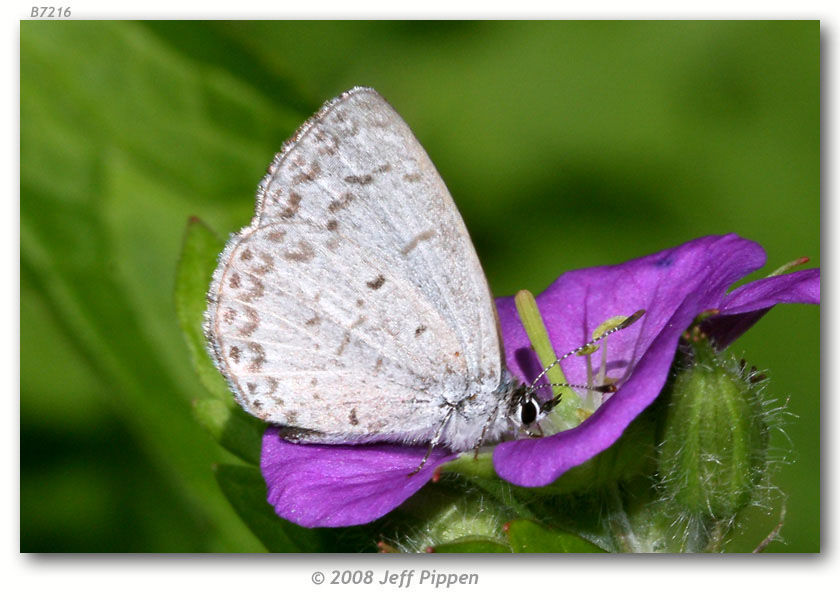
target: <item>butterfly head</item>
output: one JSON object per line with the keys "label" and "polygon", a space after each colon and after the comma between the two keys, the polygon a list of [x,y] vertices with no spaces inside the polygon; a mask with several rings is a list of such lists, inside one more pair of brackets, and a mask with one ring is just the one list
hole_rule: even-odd
{"label": "butterfly head", "polygon": [[529,386],[519,386],[513,390],[510,403],[510,416],[518,426],[525,428],[529,427],[539,420],[545,414],[533,388]]}

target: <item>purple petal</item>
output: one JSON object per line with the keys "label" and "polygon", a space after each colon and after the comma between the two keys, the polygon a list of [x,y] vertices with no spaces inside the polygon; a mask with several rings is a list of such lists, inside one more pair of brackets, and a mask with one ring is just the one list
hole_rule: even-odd
{"label": "purple petal", "polygon": [[734,290],[726,296],[720,307],[721,315],[746,313],[770,307],[782,303],[807,303],[818,304],[820,300],[820,269],[816,268],[762,279],[744,285]]}
{"label": "purple petal", "polygon": [[[538,486],[549,484],[570,468],[584,462],[614,443],[631,421],[655,399],[664,385],[681,334],[699,313],[719,306],[727,287],[764,264],[765,254],[759,244],[731,235],[699,238],[681,246],[619,265],[585,269],[564,274],[536,299],[550,338],[556,350],[571,349],[587,341],[596,327],[606,320],[618,315],[629,315],[642,308],[647,311],[642,320],[608,339],[608,375],[620,380],[632,374],[602,406],[580,426],[548,438],[520,440],[501,444],[494,452],[494,463],[498,475],[519,486]],[[507,366],[524,382],[535,376],[533,352],[517,316],[512,297],[497,301],[506,349]],[[586,361],[581,357],[572,357],[563,364],[564,372],[571,383],[586,383]],[[600,349],[593,357],[592,364],[600,364]]]}
{"label": "purple petal", "polygon": [[704,331],[713,338],[719,348],[724,348],[733,342],[757,322],[772,306],[782,303],[807,303],[818,304],[820,300],[820,269],[810,269],[792,273],[758,280],[737,288],[725,297],[720,307],[721,313],[703,324]]}
{"label": "purple petal", "polygon": [[391,511],[420,489],[433,476],[436,467],[456,457],[443,450],[434,450],[422,470],[411,475],[420,464],[428,448],[385,444],[363,445],[328,445],[296,444],[280,439],[277,428],[268,428],[264,434],[261,458],[261,469],[268,487],[268,500],[280,517],[305,527],[342,527],[370,522]]}

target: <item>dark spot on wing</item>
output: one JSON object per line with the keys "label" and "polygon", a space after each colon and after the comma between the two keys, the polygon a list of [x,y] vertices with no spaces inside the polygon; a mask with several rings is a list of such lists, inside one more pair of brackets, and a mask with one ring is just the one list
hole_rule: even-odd
{"label": "dark spot on wing", "polygon": [[226,324],[231,325],[235,320],[237,313],[235,309],[231,308],[227,308],[223,314],[223,319]]}
{"label": "dark spot on wing", "polygon": [[371,289],[376,290],[382,287],[386,280],[385,280],[384,276],[380,274],[373,280],[365,283]]}
{"label": "dark spot on wing", "polygon": [[387,163],[385,163],[376,168],[375,171],[377,173],[385,173],[390,171],[391,169],[391,165]]}
{"label": "dark spot on wing", "polygon": [[342,355],[345,350],[347,346],[351,340],[350,332],[346,332],[340,345],[336,351],[336,355]]}
{"label": "dark spot on wing", "polygon": [[241,356],[241,349],[237,346],[231,346],[229,352],[229,356],[234,362],[234,363],[238,364]]}
{"label": "dark spot on wing", "polygon": [[333,219],[332,219],[327,222],[326,226],[327,230],[331,231],[335,231],[337,229],[338,225],[338,224],[337,220]]}
{"label": "dark spot on wing", "polygon": [[421,334],[427,330],[426,326],[421,324],[421,325],[416,328],[415,333],[415,337],[419,337]]}
{"label": "dark spot on wing", "polygon": [[241,253],[240,256],[241,260],[246,262],[251,260],[253,256],[253,255],[249,248],[245,248]]}
{"label": "dark spot on wing", "polygon": [[255,393],[257,387],[255,383],[251,382],[249,382],[246,384],[250,393]]}
{"label": "dark spot on wing", "polygon": [[284,257],[289,260],[300,262],[309,262],[315,255],[314,249],[311,244],[306,241],[301,241],[298,246],[298,250],[289,250],[284,253]]}
{"label": "dark spot on wing", "polygon": [[[283,189],[279,187],[275,187],[268,191],[269,196],[272,203],[277,204],[280,202],[283,196]],[[267,169],[267,174],[272,174],[272,170],[273,164]]]}
{"label": "dark spot on wing", "polygon": [[249,365],[249,370],[256,372],[260,370],[266,359],[263,346],[254,342],[249,342],[248,347],[253,356],[250,364]]}
{"label": "dark spot on wing", "polygon": [[328,210],[334,213],[346,207],[351,201],[355,200],[355,196],[349,192],[342,193],[341,200],[335,200],[331,202],[328,206]]}
{"label": "dark spot on wing", "polygon": [[419,173],[408,173],[403,176],[403,179],[409,182],[416,182],[421,180],[423,176]]}
{"label": "dark spot on wing", "polygon": [[345,177],[344,180],[347,183],[353,184],[364,185],[370,184],[373,180],[373,176],[370,174],[360,175],[350,175]]}
{"label": "dark spot on wing", "polygon": [[278,381],[275,377],[270,377],[266,380],[268,380],[269,387],[268,394],[277,405],[282,406],[284,405],[284,400],[281,398],[275,395],[278,387]]}
{"label": "dark spot on wing", "polygon": [[259,315],[252,307],[246,306],[245,311],[248,320],[239,330],[239,332],[242,336],[247,337],[251,335],[257,328],[259,323]]}
{"label": "dark spot on wing", "polygon": [[345,350],[347,346],[351,341],[351,336],[350,331],[365,322],[366,318],[362,315],[357,318],[355,322],[350,325],[339,347],[336,352],[336,355],[341,355]]}
{"label": "dark spot on wing", "polygon": [[239,288],[241,285],[241,281],[239,273],[233,272],[229,279],[229,287],[235,289]]}
{"label": "dark spot on wing", "polygon": [[315,180],[320,174],[320,166],[317,162],[313,162],[311,166],[309,171],[302,171],[294,176],[292,179],[292,183],[295,185],[305,182],[311,182]]}
{"label": "dark spot on wing", "polygon": [[410,241],[402,250],[402,254],[406,255],[416,248],[419,243],[423,241],[426,241],[435,236],[435,232],[430,230],[426,230],[418,234]]}
{"label": "dark spot on wing", "polygon": [[284,210],[280,214],[280,216],[287,219],[292,217],[298,212],[302,198],[300,194],[296,192],[292,191],[289,195],[289,200],[287,205]]}
{"label": "dark spot on wing", "polygon": [[286,234],[284,230],[272,230],[268,235],[269,241],[277,243],[282,242]]}
{"label": "dark spot on wing", "polygon": [[321,128],[319,127],[313,130],[315,139],[320,145],[319,152],[322,154],[335,155],[339,146],[339,140],[335,135],[326,132]]}
{"label": "dark spot on wing", "polygon": [[356,303],[358,307],[360,307],[364,306],[364,300],[360,298],[357,298]]}
{"label": "dark spot on wing", "polygon": [[269,272],[273,268],[274,262],[272,256],[264,252],[260,252],[260,259],[262,260],[262,264],[254,268],[254,272],[263,275]]}
{"label": "dark spot on wing", "polygon": [[349,420],[350,424],[355,426],[359,424],[358,418],[357,417],[355,408],[353,408],[350,412],[349,416]]}
{"label": "dark spot on wing", "polygon": [[247,302],[251,302],[258,298],[262,297],[264,294],[264,285],[262,281],[254,275],[248,274],[247,276],[251,284],[251,288],[249,292],[240,295],[239,299]]}
{"label": "dark spot on wing", "polygon": [[319,315],[316,315],[311,318],[306,321],[305,320],[305,325],[308,326],[314,326],[320,323],[321,319]]}

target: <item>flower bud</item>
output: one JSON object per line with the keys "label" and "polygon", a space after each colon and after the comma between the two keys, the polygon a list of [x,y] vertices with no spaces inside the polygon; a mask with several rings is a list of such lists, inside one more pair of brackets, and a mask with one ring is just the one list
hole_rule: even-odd
{"label": "flower bud", "polygon": [[762,476],[767,458],[768,420],[762,411],[761,387],[754,372],[745,372],[743,361],[737,363],[720,358],[706,340],[694,338],[693,342],[694,364],[676,375],[671,394],[671,402],[666,413],[660,446],[659,469],[664,496],[683,516],[707,522],[723,522],[731,519],[751,501],[755,488]]}

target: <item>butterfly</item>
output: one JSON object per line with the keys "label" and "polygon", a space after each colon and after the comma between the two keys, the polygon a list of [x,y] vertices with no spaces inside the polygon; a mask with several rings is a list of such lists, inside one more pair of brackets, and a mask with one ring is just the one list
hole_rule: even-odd
{"label": "butterfly", "polygon": [[252,415],[278,426],[284,439],[304,443],[341,444],[385,441],[447,447],[454,451],[473,449],[533,424],[560,399],[540,403],[535,384],[520,385],[506,368],[498,319],[489,286],[464,223],[440,175],[406,123],[375,90],[358,86],[328,102],[283,145],[259,186],[253,222],[230,239],[220,257],[210,286],[204,329],[214,361],[227,380],[239,404]]}

